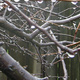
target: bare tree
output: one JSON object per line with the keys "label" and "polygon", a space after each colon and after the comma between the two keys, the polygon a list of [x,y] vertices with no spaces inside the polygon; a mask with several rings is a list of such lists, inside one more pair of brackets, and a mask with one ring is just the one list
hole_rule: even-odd
{"label": "bare tree", "polygon": [[[77,21],[80,17],[80,9],[79,11],[80,6],[79,5],[78,6],[79,2],[71,2],[72,7],[68,6],[67,9],[62,8],[62,9],[63,10],[58,12],[59,5],[63,5],[64,2],[59,1],[55,1],[55,3],[53,0],[49,1],[42,1],[44,0],[38,1],[29,1],[25,0],[20,2],[15,1],[17,2],[7,0],[1,0],[0,3],[1,8],[0,9],[1,10],[0,15],[0,41],[1,39],[0,46],[0,70],[13,80],[49,80],[50,76],[51,78],[52,76],[47,75],[43,78],[38,78],[34,76],[33,76],[27,71],[21,67],[19,63],[12,58],[5,50],[2,46],[3,45],[10,45],[18,47],[19,49],[25,53],[26,53],[32,57],[40,63],[41,63],[42,66],[47,66],[45,67],[49,68],[61,61],[62,63],[64,74],[61,78],[63,78],[63,80],[67,80],[68,79],[68,75],[65,62],[64,59],[69,58],[75,57],[76,53],[80,50],[78,43],[79,45],[80,41],[79,40],[80,38],[76,36],[79,29],[80,24],[78,20],[76,24],[76,19]],[[30,49],[29,51],[28,46],[25,48],[18,44],[19,39],[27,44],[27,42],[34,46],[36,53],[33,53]],[[72,35],[66,34],[57,29],[59,29],[59,28],[71,30],[73,30],[75,31],[74,35]],[[52,55],[57,55],[51,60],[53,61],[49,62],[43,58],[46,56],[49,56]],[[58,37],[61,36],[59,35],[64,36],[71,37],[72,39],[71,41],[63,39],[61,40],[60,41]],[[70,10],[72,11],[72,12],[66,16],[65,13]],[[68,25],[66,24],[71,23],[71,25]],[[8,34],[10,33],[14,34],[12,35]],[[34,56],[35,54],[36,58],[34,58],[33,54]],[[78,23],[78,27],[76,26]],[[77,45],[76,47],[73,46]],[[70,47],[74,47],[75,48],[72,48]],[[46,3],[45,4],[45,5],[42,4]],[[46,53],[44,54],[41,53]],[[57,11],[56,9],[57,7]],[[77,43],[76,41],[77,39]]]}

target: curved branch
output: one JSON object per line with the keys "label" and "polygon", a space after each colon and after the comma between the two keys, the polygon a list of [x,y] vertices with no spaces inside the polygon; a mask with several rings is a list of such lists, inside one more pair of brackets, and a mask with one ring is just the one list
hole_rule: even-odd
{"label": "curved branch", "polygon": [[[55,45],[55,43],[53,42],[41,43],[38,42],[34,40],[34,42],[37,46],[41,47],[46,46]],[[64,43],[72,44],[72,42],[70,41],[60,41],[59,44],[66,44]]]}
{"label": "curved branch", "polygon": [[50,20],[47,22],[52,23],[58,23],[58,24],[70,22],[76,19],[80,18],[80,14],[78,14],[76,15],[66,19],[60,20]]}
{"label": "curved branch", "polygon": [[[60,20],[50,20],[42,25],[41,27],[36,24],[27,16],[17,7],[10,2],[6,0],[2,0],[5,2],[14,10],[24,17],[26,20],[27,21],[31,24],[33,25],[42,32],[47,35],[49,39],[53,42],[63,50],[69,52],[70,54],[74,54],[74,51],[71,49],[63,45],[58,43],[58,41],[54,40],[43,27],[45,27],[49,25],[51,23],[66,23],[74,20],[80,17],[80,14],[74,16],[66,19]],[[38,32],[38,31],[37,30],[37,32]]]}
{"label": "curved branch", "polygon": [[[2,0],[5,2],[14,10],[22,16],[25,17],[23,18],[27,20],[25,21],[29,21],[28,22],[36,27],[40,27],[39,25],[35,23],[26,15],[16,6],[11,3],[11,2],[7,0]],[[51,23],[59,23],[57,24],[66,23],[72,21],[78,18],[80,18],[80,14],[76,15],[72,17],[66,19],[60,20],[50,20],[44,23],[41,27],[46,27],[47,26]],[[37,30],[33,32],[31,38],[32,39],[41,31]]]}
{"label": "curved branch", "polygon": [[31,40],[30,36],[31,35],[27,34],[19,28],[17,27],[13,24],[7,21],[5,21],[7,20],[2,17],[0,17],[0,27],[4,28],[12,33],[13,33],[20,37],[24,39]]}

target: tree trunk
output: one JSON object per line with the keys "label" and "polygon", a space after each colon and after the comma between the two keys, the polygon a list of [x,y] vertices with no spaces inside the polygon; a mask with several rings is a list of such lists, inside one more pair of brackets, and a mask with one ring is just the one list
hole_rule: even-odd
{"label": "tree trunk", "polygon": [[0,47],[0,70],[9,77],[13,80],[48,80],[48,78],[38,78],[33,76],[27,71],[22,67],[21,67],[19,63],[15,60],[6,52],[4,48]]}

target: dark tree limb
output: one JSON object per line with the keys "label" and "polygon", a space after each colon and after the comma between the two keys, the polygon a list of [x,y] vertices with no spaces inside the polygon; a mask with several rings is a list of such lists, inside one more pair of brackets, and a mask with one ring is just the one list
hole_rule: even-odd
{"label": "dark tree limb", "polygon": [[[13,24],[7,21],[4,17],[0,17],[0,27],[5,28],[3,29],[7,30],[12,33],[18,36],[19,37],[20,37],[25,40],[33,42],[38,46],[42,46],[40,44],[36,44],[38,43],[34,40],[32,39],[35,38],[31,36],[37,35],[40,31],[38,29],[35,33],[31,34],[33,33],[29,34],[25,33],[24,31],[17,27]],[[50,28],[50,26],[49,26],[45,28],[45,30],[49,30]]]}
{"label": "dark tree limb", "polygon": [[0,47],[0,70],[10,78],[13,80],[48,80],[48,78],[47,77],[43,78],[38,78],[34,76],[33,76],[27,71],[22,67],[21,66],[19,63],[20,62],[18,62],[11,57],[5,50],[4,48]]}
{"label": "dark tree limb", "polygon": [[5,29],[10,31],[10,32],[15,34],[20,37],[24,39],[25,38],[28,40],[30,40],[30,35],[26,33],[19,28],[18,28],[13,24],[7,21],[5,18],[1,17],[0,18],[0,27],[4,28]]}

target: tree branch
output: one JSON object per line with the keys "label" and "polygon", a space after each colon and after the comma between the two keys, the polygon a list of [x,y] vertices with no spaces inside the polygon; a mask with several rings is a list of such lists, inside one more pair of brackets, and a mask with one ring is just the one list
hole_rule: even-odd
{"label": "tree branch", "polygon": [[10,2],[6,0],[2,0],[5,2],[14,10],[24,17],[26,20],[27,21],[31,24],[33,25],[42,32],[47,35],[48,38],[58,46],[63,50],[70,53],[70,54],[74,54],[74,52],[76,52],[71,49],[61,44],[60,45],[58,41],[53,39],[45,29],[43,28],[41,28],[49,25],[49,23],[66,23],[71,21],[80,17],[80,14],[77,15],[66,19],[60,20],[51,20],[43,24],[41,27],[36,24],[27,16],[20,10],[18,9],[20,8],[18,8]]}
{"label": "tree branch", "polygon": [[9,31],[24,39],[26,38],[27,40],[31,40],[30,37],[30,36],[31,35],[27,34],[19,28],[18,28],[13,24],[7,21],[5,18],[1,17],[0,18],[0,27],[4,28]]}
{"label": "tree branch", "polygon": [[7,52],[6,54],[5,48],[4,50],[1,46],[0,48],[0,70],[13,80],[48,80],[48,78],[47,77],[43,78],[38,78],[34,76],[33,76],[27,71],[22,67],[21,66],[18,62],[11,57]]}
{"label": "tree branch", "polygon": [[[11,8],[25,18],[23,19],[27,19],[25,20],[28,21],[30,24],[35,26],[36,27],[40,27],[39,25],[35,23],[27,16],[16,6],[11,3],[10,1],[4,0],[3,1],[7,3]],[[77,15],[76,15],[72,17],[66,19],[60,20],[50,20],[44,23],[41,27],[45,28],[43,27],[45,27],[52,23],[59,23],[57,24],[66,23],[72,21],[78,18],[80,18],[80,14],[79,14]],[[32,39],[41,31],[37,30],[33,32],[31,38]]]}

